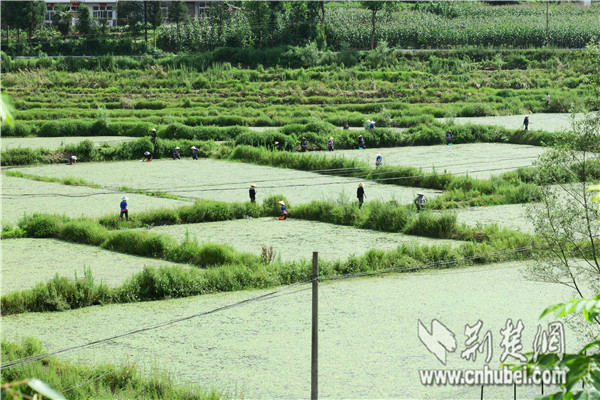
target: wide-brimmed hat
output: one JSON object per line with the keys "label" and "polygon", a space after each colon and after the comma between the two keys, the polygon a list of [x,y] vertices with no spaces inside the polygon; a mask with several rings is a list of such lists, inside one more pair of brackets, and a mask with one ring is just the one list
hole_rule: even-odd
{"label": "wide-brimmed hat", "polygon": [[383,155],[380,153],[379,153],[375,156],[379,156],[378,157]]}
{"label": "wide-brimmed hat", "polygon": [[128,200],[128,196],[127,198],[126,196],[122,198],[123,201],[127,201]]}
{"label": "wide-brimmed hat", "polygon": [[424,196],[424,193],[420,192],[418,192],[417,195],[420,196]]}
{"label": "wide-brimmed hat", "polygon": [[148,155],[150,155],[150,153],[151,152],[147,151],[143,154],[147,156]]}
{"label": "wide-brimmed hat", "polygon": [[198,149],[194,146],[192,146],[191,149]]}
{"label": "wide-brimmed hat", "polygon": [[280,143],[277,141],[274,142],[275,146],[276,145]]}
{"label": "wide-brimmed hat", "polygon": [[333,140],[333,137],[330,137],[329,140]]}
{"label": "wide-brimmed hat", "polygon": [[358,186],[363,187],[364,185],[362,182],[358,184]]}
{"label": "wide-brimmed hat", "polygon": [[257,187],[257,185],[253,183],[249,186],[253,187]]}
{"label": "wide-brimmed hat", "polygon": [[180,148],[181,147],[176,147],[175,150],[179,150]]}
{"label": "wide-brimmed hat", "polygon": [[302,140],[306,140],[306,138],[304,137],[302,137]]}
{"label": "wide-brimmed hat", "polygon": [[154,132],[156,132],[156,129],[154,128],[151,130]]}
{"label": "wide-brimmed hat", "polygon": [[363,137],[363,135],[359,135],[359,137]]}
{"label": "wide-brimmed hat", "polygon": [[529,115],[526,115],[526,117],[529,117]]}
{"label": "wide-brimmed hat", "polygon": [[279,201],[278,203],[281,205],[285,205],[284,201]]}
{"label": "wide-brimmed hat", "polygon": [[77,160],[77,157],[76,156],[72,156],[73,161],[74,160]]}

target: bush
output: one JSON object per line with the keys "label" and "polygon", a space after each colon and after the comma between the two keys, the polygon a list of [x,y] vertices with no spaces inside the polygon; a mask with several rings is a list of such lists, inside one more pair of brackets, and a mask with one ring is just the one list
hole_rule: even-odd
{"label": "bush", "polygon": [[125,253],[149,257],[164,258],[166,254],[177,245],[176,240],[168,236],[153,234],[143,231],[133,231],[116,231],[111,233],[102,245],[106,249]]}
{"label": "bush", "polygon": [[270,216],[279,216],[281,213],[281,206],[278,201],[284,201],[286,208],[287,212],[290,213],[290,208],[291,206],[288,201],[287,198],[281,195],[272,195],[266,198],[265,198],[262,204],[263,214]]}
{"label": "bush", "polygon": [[19,222],[19,226],[25,231],[28,237],[41,238],[53,238],[58,237],[65,218],[58,215],[42,214],[35,213],[31,216],[26,216]]}
{"label": "bush", "polygon": [[60,233],[60,238],[68,241],[92,245],[99,246],[108,238],[109,232],[106,228],[91,220],[75,220],[65,223],[62,227]]}

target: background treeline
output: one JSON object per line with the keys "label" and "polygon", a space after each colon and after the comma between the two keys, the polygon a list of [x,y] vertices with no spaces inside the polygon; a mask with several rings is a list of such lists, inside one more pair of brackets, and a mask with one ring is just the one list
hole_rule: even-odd
{"label": "background treeline", "polygon": [[[258,2],[211,2],[207,14],[198,19],[190,20],[182,2],[173,1],[169,7],[169,25],[162,17],[159,2],[153,1],[139,2],[120,1],[117,8],[119,27],[108,27],[105,21],[93,19],[87,7],[79,6],[78,25],[72,28],[72,15],[59,5],[50,27],[43,27],[45,3],[29,1],[25,2],[2,2],[2,48],[10,55],[35,55],[42,52],[52,55],[142,54],[162,52],[194,52],[212,50],[218,47],[253,48],[267,48],[281,46],[303,46],[313,42],[320,50],[364,49],[373,48],[384,39],[391,47],[410,48],[443,48],[468,45],[485,46],[511,46],[524,48],[549,45],[558,47],[581,48],[598,35],[600,8],[597,3],[588,8],[570,4],[552,4],[549,11],[550,23],[546,30],[546,8],[544,4],[532,3],[499,6],[482,2],[417,2],[412,4],[389,2]],[[21,39],[22,32],[26,33],[27,41]]]}

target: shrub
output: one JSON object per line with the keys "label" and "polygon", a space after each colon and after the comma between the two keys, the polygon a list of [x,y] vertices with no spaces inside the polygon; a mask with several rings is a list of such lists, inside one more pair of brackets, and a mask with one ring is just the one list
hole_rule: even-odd
{"label": "shrub", "polygon": [[409,222],[404,230],[404,233],[422,236],[441,238],[451,238],[455,231],[456,223],[456,214],[443,213],[440,215],[436,215],[429,212],[419,212],[416,219],[413,219]]}
{"label": "shrub", "polygon": [[265,198],[262,204],[263,213],[270,216],[279,216],[281,213],[281,206],[278,201],[284,201],[286,208],[287,212],[290,213],[290,205],[286,197],[279,195],[272,195],[266,198]]}
{"label": "shrub", "polygon": [[60,238],[69,241],[98,246],[102,244],[108,237],[109,233],[106,228],[91,220],[76,220],[65,223],[60,230]]}
{"label": "shrub", "polygon": [[27,236],[37,238],[47,238],[58,237],[65,218],[58,215],[42,214],[35,213],[31,216],[26,216],[19,222],[19,226],[26,232]]}
{"label": "shrub", "polygon": [[131,254],[149,257],[163,258],[169,251],[177,245],[176,241],[172,237],[149,233],[145,231],[132,230],[126,231],[115,231],[111,233],[102,245],[102,247],[111,250]]}

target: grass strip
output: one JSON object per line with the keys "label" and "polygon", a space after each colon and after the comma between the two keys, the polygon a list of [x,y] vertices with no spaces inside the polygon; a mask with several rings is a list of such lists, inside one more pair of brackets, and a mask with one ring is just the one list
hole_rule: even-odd
{"label": "grass strip", "polygon": [[[145,370],[133,363],[121,365],[115,365],[106,363],[92,365],[82,364],[61,360],[56,357],[49,357],[40,362],[31,363],[23,366],[2,369],[2,385],[34,377],[41,380],[70,399],[106,399],[111,398],[136,399],[213,400],[224,398],[223,394],[214,389],[209,391],[197,386],[191,385],[180,386],[176,385],[173,376],[155,367],[149,370]],[[2,361],[6,362],[47,353],[41,341],[32,337],[25,337],[18,343],[2,339]],[[12,389],[29,396],[33,396],[26,385],[18,386],[14,385]],[[3,389],[3,395],[11,396]],[[33,398],[17,396],[16,398]]]}

